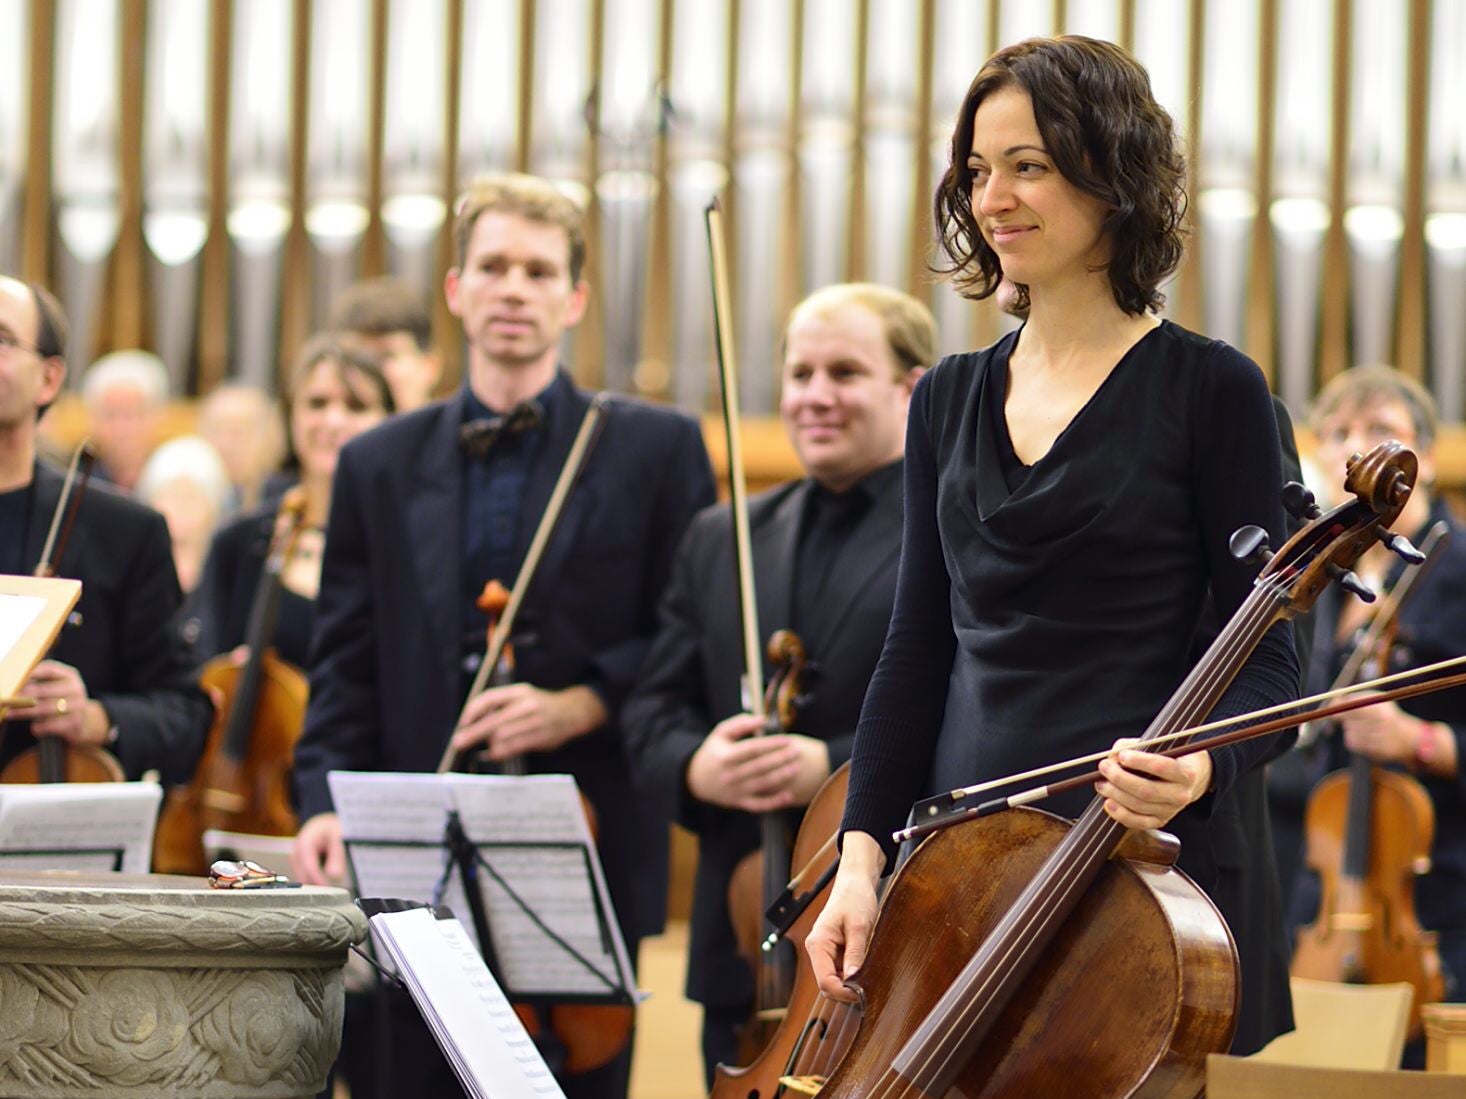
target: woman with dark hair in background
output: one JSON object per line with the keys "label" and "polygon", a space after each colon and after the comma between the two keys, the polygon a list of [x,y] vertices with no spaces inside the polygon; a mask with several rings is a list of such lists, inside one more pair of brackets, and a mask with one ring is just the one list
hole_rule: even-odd
{"label": "woman with dark hair in background", "polygon": [[[974,78],[959,114],[934,208],[949,272],[966,295],[985,299],[1007,278],[1029,319],[988,349],[947,358],[920,380],[912,397],[906,447],[903,551],[892,623],[857,729],[838,875],[808,946],[823,992],[850,1001],[842,980],[861,966],[875,917],[877,883],[895,859],[891,836],[919,797],[1104,749],[1142,732],[1189,671],[1188,651],[1209,588],[1220,619],[1228,620],[1249,592],[1257,568],[1231,559],[1227,537],[1244,524],[1262,525],[1279,546],[1284,529],[1277,429],[1267,385],[1257,366],[1236,350],[1159,318],[1160,287],[1181,259],[1184,169],[1170,118],[1153,98],[1144,68],[1115,45],[1079,37],[1025,41],[997,53]],[[1174,759],[1128,748],[1105,760],[1096,790],[1110,816],[1131,829],[1166,827],[1182,840],[1180,864],[1216,902],[1236,938],[1242,963],[1242,1004],[1234,1050],[1248,1053],[1291,1025],[1281,913],[1264,814],[1245,810],[1262,799],[1242,797],[1277,744],[1265,739]],[[1298,666],[1286,624],[1269,630],[1212,715],[1236,714],[1297,697]],[[1074,818],[1090,798],[1074,791],[1044,806]]]}
{"label": "woman with dark hair in background", "polygon": [[[303,347],[293,367],[283,398],[288,424],[288,469],[295,473],[305,498],[303,524],[295,549],[281,575],[282,597],[273,645],[281,659],[304,668],[310,643],[313,604],[318,586],[332,483],[338,455],[345,443],[395,412],[394,400],[376,355],[332,334],[314,337]],[[198,654],[206,658],[243,644],[252,602],[279,516],[279,499],[247,513],[220,529],[214,539],[195,598]]]}

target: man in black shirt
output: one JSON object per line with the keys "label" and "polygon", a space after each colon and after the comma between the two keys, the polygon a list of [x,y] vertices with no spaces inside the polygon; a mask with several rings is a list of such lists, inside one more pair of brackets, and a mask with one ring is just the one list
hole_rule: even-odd
{"label": "man in black shirt", "polygon": [[759,737],[763,724],[741,698],[742,653],[730,510],[722,505],[700,513],[681,545],[661,611],[659,632],[624,717],[637,779],[668,816],[698,834],[700,844],[687,992],[705,1007],[703,1037],[705,1068],[737,1061],[736,1030],[748,1017],[753,1000],[753,975],[736,950],[725,897],[733,867],[759,844],[758,814],[797,809],[807,804],[833,769],[848,759],[863,693],[878,657],[890,614],[900,547],[902,450],[909,393],[934,356],[935,326],[926,307],[903,294],[873,285],[839,285],[823,289],[794,309],[786,334],[780,414],[807,477],[753,498],[749,508],[759,624],[764,640],[781,627],[797,631],[816,666],[795,728]]}
{"label": "man in black shirt", "polygon": [[[103,746],[117,756],[130,779],[157,768],[167,781],[184,782],[190,777],[212,717],[210,703],[194,683],[192,659],[171,625],[181,599],[166,526],[159,514],[94,485],[83,498],[55,575],[82,580],[79,626],[64,629],[47,658],[36,667],[21,693],[36,700],[35,707],[11,710],[0,740],[0,764],[32,745],[36,736],[59,736],[74,744]],[[66,320],[56,300],[41,287],[0,276],[0,572],[31,574],[36,568],[61,488],[61,474],[37,460],[36,437],[39,418],[60,391],[65,375]]]}

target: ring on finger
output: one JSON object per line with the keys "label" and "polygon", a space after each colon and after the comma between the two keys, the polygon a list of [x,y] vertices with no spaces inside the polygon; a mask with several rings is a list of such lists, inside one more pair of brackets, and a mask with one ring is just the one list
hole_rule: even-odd
{"label": "ring on finger", "polygon": [[67,699],[63,697],[56,700],[55,705],[55,711],[57,715],[63,716],[67,714],[69,710],[69,704]]}

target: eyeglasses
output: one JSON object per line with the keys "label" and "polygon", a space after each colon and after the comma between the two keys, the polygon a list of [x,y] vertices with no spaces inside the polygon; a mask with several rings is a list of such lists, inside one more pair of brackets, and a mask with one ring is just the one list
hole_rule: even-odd
{"label": "eyeglasses", "polygon": [[22,350],[34,353],[44,358],[50,357],[41,351],[39,347],[25,342],[10,332],[0,329],[0,353],[7,354],[16,350]]}

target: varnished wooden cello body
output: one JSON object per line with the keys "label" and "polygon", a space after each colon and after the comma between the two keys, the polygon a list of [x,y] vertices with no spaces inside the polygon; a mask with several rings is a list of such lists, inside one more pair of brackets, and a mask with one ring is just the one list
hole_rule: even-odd
{"label": "varnished wooden cello body", "polygon": [[[882,903],[865,966],[851,981],[865,1004],[861,1032],[819,1094],[825,1099],[963,1096],[1190,1096],[1202,1090],[1206,1054],[1227,1048],[1237,989],[1235,952],[1220,916],[1190,880],[1170,867],[1178,846],[1157,833],[1130,833],[1107,816],[1097,797],[1074,824],[1033,810],[1001,813],[956,825],[928,838],[897,874]],[[1188,728],[1209,711],[1271,623],[1307,609],[1332,578],[1342,576],[1377,537],[1416,561],[1414,549],[1382,528],[1398,516],[1417,474],[1414,456],[1392,442],[1350,461],[1347,486],[1357,499],[1314,520],[1275,555],[1268,553],[1255,527],[1239,531],[1233,542],[1239,557],[1268,556],[1253,592],[1145,733],[1149,737]]]}
{"label": "varnished wooden cello body", "polygon": [[213,658],[201,672],[200,683],[217,701],[216,716],[193,779],[187,786],[170,791],[160,816],[154,852],[154,867],[162,873],[203,874],[208,869],[202,834],[212,828],[257,835],[291,836],[298,826],[290,798],[290,777],[295,743],[301,733],[310,689],[303,672],[277,656],[271,644],[282,590],[281,576],[304,522],[305,490],[296,487],[282,501],[276,531],[253,599],[245,641],[248,652],[242,665],[227,653]]}
{"label": "varnished wooden cello body", "polygon": [[[822,1079],[834,1068],[854,1037],[859,1021],[859,1008],[822,996],[802,944],[829,895],[831,877],[805,884],[813,895],[803,900],[802,909],[782,936],[793,949],[795,969],[785,1011],[759,1052],[742,1067],[717,1066],[709,1099],[781,1099],[789,1091],[782,1078]],[[849,766],[845,763],[828,778],[807,807],[791,852],[794,867],[818,867],[834,857],[834,838],[838,832],[848,784]]]}

